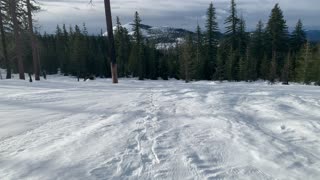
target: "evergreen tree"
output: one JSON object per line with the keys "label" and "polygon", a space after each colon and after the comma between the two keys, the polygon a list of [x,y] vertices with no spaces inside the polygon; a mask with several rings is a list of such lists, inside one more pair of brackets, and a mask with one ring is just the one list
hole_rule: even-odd
{"label": "evergreen tree", "polygon": [[194,56],[195,56],[194,51],[193,44],[193,40],[191,35],[190,34],[187,38],[187,40],[182,46],[182,52],[180,62],[180,78],[184,79],[186,83],[190,82],[194,77],[195,71],[194,67],[195,69]]}
{"label": "evergreen tree", "polygon": [[291,35],[291,49],[295,54],[299,52],[305,43],[307,42],[306,35],[305,30],[304,32],[302,21],[299,19],[296,25],[294,30]]}
{"label": "evergreen tree", "polygon": [[288,50],[288,29],[286,23],[284,19],[283,13],[278,4],[276,4],[272,10],[266,29],[267,45],[266,47],[270,47],[268,50],[268,55],[272,57],[273,61],[275,61],[278,70],[277,70],[275,75],[276,77],[280,77],[280,71],[282,68],[284,64],[285,58],[287,54]]}
{"label": "evergreen tree", "polygon": [[246,32],[246,26],[245,21],[243,17],[242,16],[239,20],[238,26],[237,29],[238,36],[237,34],[238,43],[238,47],[237,47],[239,54],[240,57],[245,57],[246,55],[248,40],[249,38],[247,33]]}
{"label": "evergreen tree", "polygon": [[312,51],[310,45],[310,43],[306,43],[299,53],[299,58],[297,63],[296,72],[296,81],[308,84],[311,82],[312,64]]}
{"label": "evergreen tree", "polygon": [[56,50],[56,40],[54,36],[52,35],[48,35],[45,33],[44,35],[40,37],[41,47],[41,53],[40,53],[42,61],[41,63],[42,65],[42,69],[46,71],[49,74],[56,74],[58,69],[60,66],[59,62],[58,61]]}
{"label": "evergreen tree", "polygon": [[203,71],[204,68],[200,68],[204,66],[203,49],[203,45],[202,34],[201,29],[199,25],[197,25],[196,34],[196,66],[195,78],[198,80],[202,79],[202,75]]}
{"label": "evergreen tree", "polygon": [[[67,70],[68,59],[70,57],[66,56],[66,51],[65,46],[67,42],[67,38],[66,40],[65,36],[68,36],[67,32],[63,32],[59,25],[57,25],[56,30],[56,51],[58,58],[58,59],[60,63],[61,71],[67,75],[68,69]],[[66,31],[65,26],[64,24],[63,29],[64,27],[64,31]]]}
{"label": "evergreen tree", "polygon": [[294,30],[291,35],[290,39],[291,45],[291,50],[293,54],[292,57],[292,62],[291,66],[292,66],[291,70],[292,70],[291,74],[293,74],[292,79],[293,80],[295,79],[294,74],[297,64],[296,66],[296,62],[299,57],[299,53],[303,47],[303,45],[307,42],[306,35],[305,31],[304,31],[302,22],[303,21],[299,20]]}
{"label": "evergreen tree", "polygon": [[229,56],[228,57],[226,71],[227,69],[227,79],[232,80],[238,80],[239,62],[240,58],[239,53],[239,48],[238,50],[239,44],[239,36],[238,31],[240,19],[238,18],[235,0],[231,0],[230,15],[226,18],[225,22],[226,28],[225,36],[228,46],[228,51]]}
{"label": "evergreen tree", "polygon": [[[175,47],[171,47],[164,51],[163,52],[162,58],[159,59],[163,62],[165,61],[165,63],[163,64],[167,64],[167,66],[162,66],[167,68],[159,68],[161,69],[159,73],[161,77],[164,71],[164,77],[167,73],[170,78],[180,79],[179,68],[180,64],[181,46],[177,41],[175,44]],[[161,59],[165,59],[166,60],[161,60]],[[162,64],[161,62],[160,64]]]}
{"label": "evergreen tree", "polygon": [[130,39],[128,34],[128,30],[121,25],[119,17],[117,17],[117,23],[115,33],[115,42],[118,65],[118,70],[120,78],[121,77],[128,76],[128,61],[130,54]]}
{"label": "evergreen tree", "polygon": [[218,39],[218,26],[215,9],[213,5],[213,3],[211,3],[207,11],[207,19],[206,26],[207,30],[206,35],[206,42],[207,57],[202,65],[203,78],[208,80],[212,79],[216,66],[217,51]]}
{"label": "evergreen tree", "polygon": [[131,58],[134,61],[137,61],[133,63],[136,64],[137,64],[138,71],[137,71],[139,79],[140,80],[144,80],[145,76],[145,69],[144,54],[143,39],[141,31],[141,20],[138,12],[136,12],[134,18],[134,23],[133,27],[134,35],[133,35],[135,42],[133,50],[134,50],[132,55],[130,56],[136,56]]}
{"label": "evergreen tree", "polygon": [[247,45],[249,37],[248,36],[246,32],[246,28],[245,21],[242,16],[239,20],[238,26],[237,29],[237,36],[238,42],[237,53],[240,59],[239,64],[238,63],[234,64],[234,68],[235,74],[239,74],[239,76],[236,76],[235,79],[238,80],[248,80],[247,78],[249,58],[247,57],[249,57],[246,53],[248,50]]}
{"label": "evergreen tree", "polygon": [[[265,69],[265,67],[262,67],[262,62],[264,58],[265,51],[264,42],[264,26],[261,19],[257,25],[256,29],[251,38],[250,45],[250,56],[253,62],[252,64],[254,64],[256,68],[257,79],[258,78],[263,78],[263,74],[262,69]],[[266,65],[265,62],[264,65]]]}
{"label": "evergreen tree", "polygon": [[72,75],[76,75],[78,78],[83,77],[86,73],[86,67],[85,48],[85,44],[84,37],[79,27],[76,25],[75,27],[74,38],[72,41],[71,57],[70,59],[72,64],[71,65],[70,70],[72,74]]}
{"label": "evergreen tree", "polygon": [[232,51],[235,51],[238,44],[237,41],[237,30],[240,19],[238,18],[236,6],[235,0],[231,0],[230,14],[226,19],[225,21],[226,29],[225,35],[228,40],[229,44],[230,42],[230,47]]}

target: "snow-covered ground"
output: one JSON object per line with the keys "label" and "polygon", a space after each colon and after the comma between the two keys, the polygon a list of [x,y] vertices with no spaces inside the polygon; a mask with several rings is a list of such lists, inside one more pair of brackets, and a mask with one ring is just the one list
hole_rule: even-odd
{"label": "snow-covered ground", "polygon": [[284,86],[278,85],[270,86],[265,83],[233,83],[201,82],[186,84],[181,81],[151,81],[121,80],[119,85],[112,85],[109,80],[101,80],[77,83],[75,79],[64,77],[50,76],[49,80],[33,83],[16,80],[0,80],[0,180],[38,179],[42,180],[61,179],[65,180],[122,179],[172,179],[176,180],[199,179],[252,179],[256,180],[271,179],[311,179],[320,180],[320,87],[298,85]]}

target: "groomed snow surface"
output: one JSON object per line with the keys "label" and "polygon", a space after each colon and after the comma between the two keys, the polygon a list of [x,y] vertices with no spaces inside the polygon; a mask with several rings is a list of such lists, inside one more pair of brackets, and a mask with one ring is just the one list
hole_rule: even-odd
{"label": "groomed snow surface", "polygon": [[49,80],[32,83],[16,80],[0,80],[0,180],[36,179],[34,180],[63,180],[156,179],[186,180],[191,179],[246,179],[261,180],[268,179],[299,180],[320,179],[320,88],[314,86],[292,85],[288,86],[276,85],[271,86],[264,82],[250,83],[235,83],[201,82],[186,84],[181,81],[138,81],[130,79],[121,79],[119,85],[112,85],[110,80],[99,80],[87,82],[77,82],[74,78],[54,76],[49,76]]}

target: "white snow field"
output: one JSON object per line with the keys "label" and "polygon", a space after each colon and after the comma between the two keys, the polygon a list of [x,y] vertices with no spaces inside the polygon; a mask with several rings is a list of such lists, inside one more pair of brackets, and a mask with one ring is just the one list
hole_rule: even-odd
{"label": "white snow field", "polygon": [[138,81],[130,79],[121,79],[119,85],[112,85],[110,80],[99,80],[87,82],[78,82],[70,77],[49,76],[49,80],[32,83],[16,80],[0,80],[0,180],[19,180],[23,179],[42,180],[82,180],[137,179],[141,180],[158,179],[189,180],[222,179],[262,180],[266,179],[301,180],[320,180],[320,88],[314,86],[292,85],[288,86],[276,85],[271,86],[264,82],[250,83],[235,83],[201,82],[186,84],[181,81]]}

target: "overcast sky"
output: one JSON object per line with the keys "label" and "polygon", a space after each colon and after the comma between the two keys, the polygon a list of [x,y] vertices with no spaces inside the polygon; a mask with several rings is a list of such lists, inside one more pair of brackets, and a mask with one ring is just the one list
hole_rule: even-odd
{"label": "overcast sky", "polygon": [[[170,26],[194,30],[198,21],[201,26],[204,26],[206,10],[211,0],[111,0],[113,17],[119,16],[123,24],[133,21],[133,13],[137,10],[140,14],[143,22],[142,23],[155,26]],[[87,23],[86,24],[90,33],[98,33],[101,29],[105,29],[104,7],[103,0],[93,0],[94,4],[90,5],[88,0],[38,0],[42,7],[42,11],[36,14],[37,23],[41,32],[45,31],[49,33],[54,32],[57,24],[65,24],[70,25]],[[238,13],[244,16],[249,30],[252,30],[260,19],[266,22],[274,5],[278,2],[283,11],[289,27],[293,27],[301,17],[306,29],[320,29],[320,0],[236,0],[238,7]],[[230,0],[213,0],[214,5],[217,10],[217,15],[220,27],[220,31],[224,31],[223,21],[228,14],[230,4]]]}

